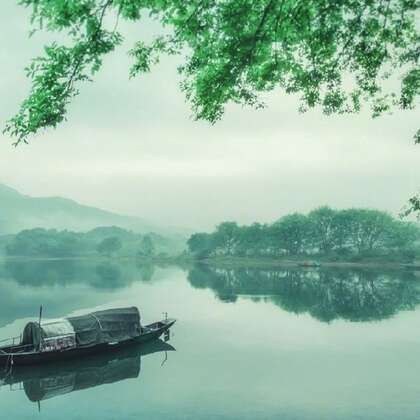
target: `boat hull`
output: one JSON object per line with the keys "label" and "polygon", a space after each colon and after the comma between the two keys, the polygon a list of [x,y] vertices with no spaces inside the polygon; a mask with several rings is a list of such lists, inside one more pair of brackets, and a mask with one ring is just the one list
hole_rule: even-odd
{"label": "boat hull", "polygon": [[[0,352],[0,368],[10,369],[16,366],[34,365],[46,363],[51,363],[66,360],[81,358],[90,355],[100,353],[117,351],[126,346],[144,343],[157,339],[163,335],[176,321],[171,319],[158,322],[145,327],[145,332],[135,338],[128,340],[112,343],[107,343],[83,347],[79,347],[57,351],[33,352],[11,353]],[[156,328],[149,329],[152,325]]]}

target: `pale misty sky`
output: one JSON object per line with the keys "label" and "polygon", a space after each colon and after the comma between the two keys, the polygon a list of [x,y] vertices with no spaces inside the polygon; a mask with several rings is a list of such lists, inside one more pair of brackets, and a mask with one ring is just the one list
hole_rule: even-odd
{"label": "pale misty sky", "polygon": [[[165,59],[148,75],[129,81],[127,51],[135,40],[149,35],[150,25],[138,23],[126,28],[127,42],[106,60],[94,83],[81,85],[81,94],[73,103],[66,122],[57,129],[39,133],[29,145],[13,148],[8,137],[0,135],[0,181],[27,194],[39,196],[58,195],[74,199],[82,203],[126,214],[136,215],[162,224],[195,228],[209,228],[222,220],[236,220],[241,223],[272,221],[289,212],[298,211],[305,212],[319,205],[328,204],[334,207],[373,207],[397,213],[406,201],[420,186],[420,146],[414,146],[412,138],[418,127],[418,110],[372,120],[367,112],[357,116],[327,117],[317,111],[299,115],[297,99],[277,90],[266,97],[268,108],[264,110],[244,109],[238,106],[228,107],[225,117],[214,126],[192,120],[190,109],[178,87],[177,59]],[[11,0],[1,5],[0,24],[2,33],[0,51],[2,67],[0,106],[0,121],[3,129],[5,120],[14,114],[29,88],[22,68],[41,51],[43,37],[39,35],[29,39],[28,13]]]}

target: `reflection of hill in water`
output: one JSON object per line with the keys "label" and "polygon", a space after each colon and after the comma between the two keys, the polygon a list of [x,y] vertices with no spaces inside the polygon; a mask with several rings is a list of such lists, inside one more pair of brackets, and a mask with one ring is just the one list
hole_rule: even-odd
{"label": "reflection of hill in water", "polygon": [[403,310],[413,309],[420,301],[420,284],[410,271],[378,271],[358,269],[323,269],[319,270],[289,269],[251,269],[245,268],[225,269],[215,268],[203,265],[199,265],[190,271],[188,278],[193,286],[199,288],[208,288],[213,289],[220,300],[234,302],[238,295],[252,295],[255,300],[261,299],[269,301],[286,310],[297,314],[308,313],[317,319],[326,322],[341,318],[352,321],[365,321],[385,319]]}
{"label": "reflection of hill in water", "polygon": [[6,385],[23,384],[23,388],[29,400],[35,402],[53,398],[57,396],[106,384],[110,384],[131,378],[136,378],[140,375],[141,363],[141,357],[154,353],[171,351],[175,350],[171,345],[160,340],[139,346],[133,345],[117,351],[95,355],[79,360],[36,366],[15,368],[10,375],[6,375],[3,379]]}
{"label": "reflection of hill in water", "polygon": [[[91,307],[102,303],[104,293],[110,293],[128,287],[136,282],[151,282],[154,278],[154,267],[150,265],[130,263],[119,264],[111,261],[96,260],[7,260],[0,264],[0,328],[16,319],[26,318],[35,316],[41,303],[47,308],[49,316],[54,317],[62,315],[84,307]],[[85,289],[90,287],[92,291]]]}

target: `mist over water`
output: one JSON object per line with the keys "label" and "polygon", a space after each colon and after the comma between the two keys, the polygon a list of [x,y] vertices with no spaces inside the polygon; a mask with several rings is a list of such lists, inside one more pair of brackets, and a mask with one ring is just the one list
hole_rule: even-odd
{"label": "mist over water", "polygon": [[[0,402],[4,418],[35,419],[55,419],[65,412],[68,419],[110,419],[131,418],[164,419],[269,419],[281,417],[293,419],[417,419],[420,408],[418,397],[420,382],[416,369],[420,339],[418,328],[420,321],[420,278],[418,272],[408,270],[261,268],[216,268],[206,265],[178,266],[152,266],[129,261],[77,260],[10,260],[0,263],[0,338],[18,334],[26,321],[36,318],[39,305],[43,303],[46,318],[52,318],[102,308],[131,305],[139,306],[144,324],[160,318],[165,310],[178,319],[167,347],[148,348],[97,360],[24,372],[15,371],[15,378],[1,387]],[[36,405],[40,400],[41,414]]]}

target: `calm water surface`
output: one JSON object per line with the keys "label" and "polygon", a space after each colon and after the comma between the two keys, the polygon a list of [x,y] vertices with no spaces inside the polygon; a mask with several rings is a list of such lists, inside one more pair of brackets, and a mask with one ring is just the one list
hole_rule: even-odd
{"label": "calm water surface", "polygon": [[55,317],[109,307],[132,305],[139,306],[145,323],[161,317],[164,310],[178,319],[169,342],[126,351],[111,357],[107,355],[74,363],[16,372],[0,388],[1,419],[91,419],[95,420],[150,419],[337,419],[341,420],[370,419],[419,419],[420,412],[420,275],[410,271],[251,269],[212,269],[201,266],[186,268],[137,265],[131,262],[119,263],[71,261],[2,261],[0,265],[0,337],[19,334],[25,322],[36,318],[39,305],[43,303],[46,317]]}

